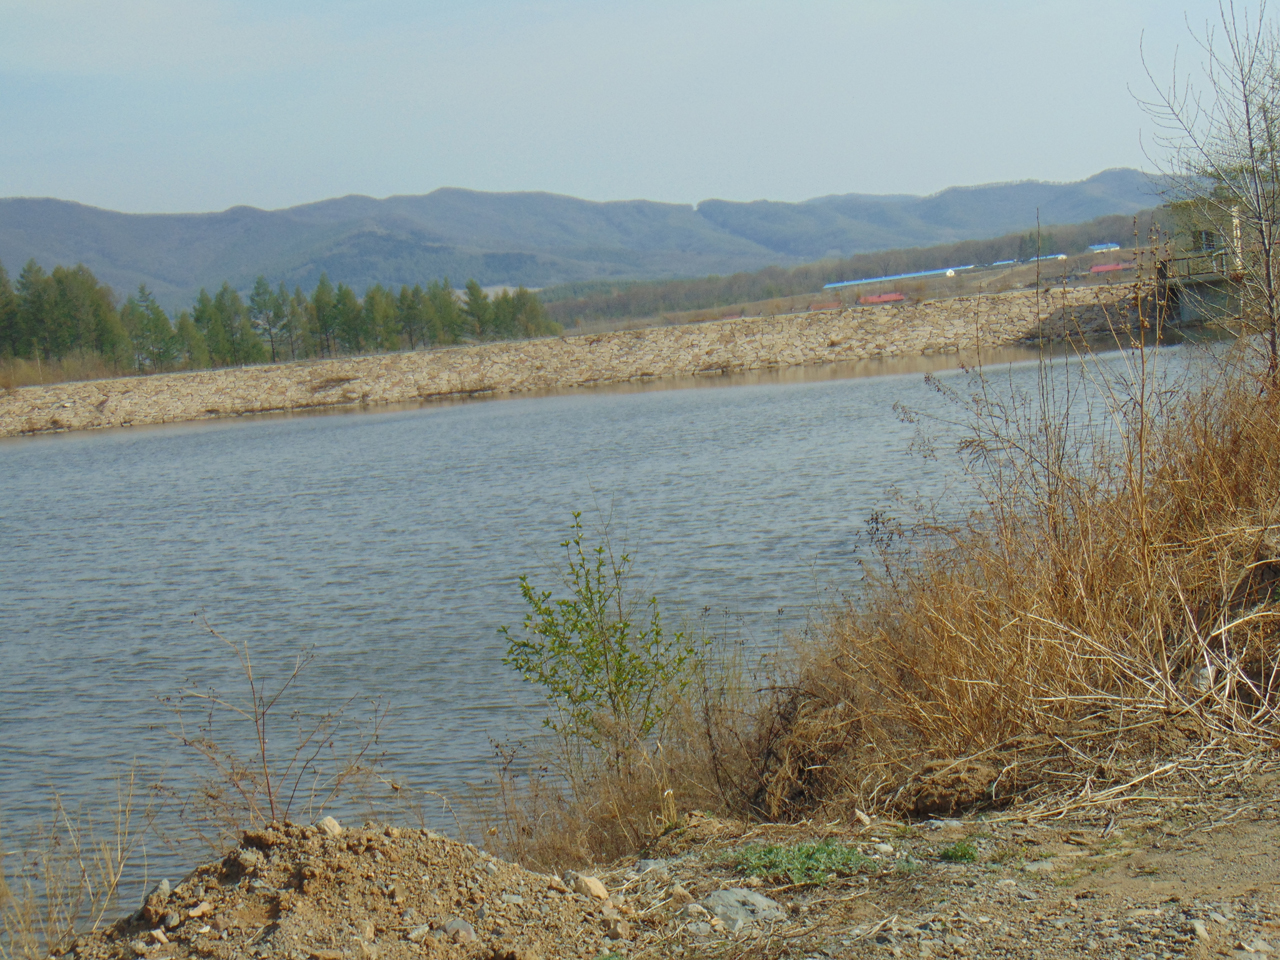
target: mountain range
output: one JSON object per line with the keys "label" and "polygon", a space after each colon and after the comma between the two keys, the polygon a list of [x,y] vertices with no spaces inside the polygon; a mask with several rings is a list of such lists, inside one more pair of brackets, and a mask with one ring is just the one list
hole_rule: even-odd
{"label": "mountain range", "polygon": [[998,236],[1042,224],[1074,223],[1109,214],[1128,214],[1159,205],[1158,185],[1140,170],[1111,169],[1072,184],[1032,181],[949,188],[931,196],[843,194],[797,202],[707,200],[691,206],[642,200],[598,202],[545,193],[489,193],[446,187],[427,194],[378,199],[353,195],[272,211],[242,206],[211,214],[129,214],[51,198],[0,198],[0,261],[14,276],[31,257],[46,268],[81,263],[122,294],[146,284],[167,308],[187,306],[201,287],[217,288],[225,279],[238,289],[247,290],[259,274],[310,290],[323,272],[361,292],[376,283],[397,287],[449,276],[456,285],[474,276],[483,286],[522,285],[537,288],[568,282],[613,279],[655,279],[729,273],[772,265],[789,266],[829,257]]}

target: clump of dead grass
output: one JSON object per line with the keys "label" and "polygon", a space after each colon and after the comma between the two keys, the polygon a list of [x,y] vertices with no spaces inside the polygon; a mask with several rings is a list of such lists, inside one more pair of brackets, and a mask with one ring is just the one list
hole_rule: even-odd
{"label": "clump of dead grass", "polygon": [[126,875],[136,870],[151,807],[139,785],[137,771],[129,771],[117,780],[117,807],[105,815],[69,808],[60,797],[54,796],[48,821],[34,827],[26,837],[0,836],[0,960],[36,960],[64,950],[81,934],[98,930],[118,909]]}
{"label": "clump of dead grass", "polygon": [[127,375],[115,365],[104,361],[102,357],[92,353],[73,353],[59,359],[47,360],[5,357],[0,359],[0,390],[11,391],[20,387],[111,378]]}
{"label": "clump of dead grass", "polygon": [[1097,375],[1073,388],[1056,371],[1042,370],[1038,394],[1008,398],[979,375],[970,394],[953,398],[967,410],[966,452],[980,505],[962,522],[881,523],[875,530],[878,551],[860,600],[830,614],[804,653],[797,682],[779,690],[758,742],[756,813],[772,819],[798,817],[820,808],[853,806],[910,815],[948,814],[966,807],[1118,793],[1173,768],[1167,761],[1197,745],[1276,745],[1280,660],[1280,398],[1242,342],[1221,361],[1178,383],[1163,375],[1159,349],[1138,345],[1124,376],[1111,381]]}

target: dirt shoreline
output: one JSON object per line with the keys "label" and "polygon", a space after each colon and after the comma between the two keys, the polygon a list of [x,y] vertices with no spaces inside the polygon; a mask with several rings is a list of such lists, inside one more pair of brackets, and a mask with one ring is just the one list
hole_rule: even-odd
{"label": "dirt shoreline", "polygon": [[0,397],[0,437],[205,420],[264,413],[365,407],[740,372],[856,360],[927,355],[1014,344],[1042,337],[1061,339],[1065,332],[1099,333],[1124,320],[1133,291],[1125,287],[1089,287],[1042,292],[1026,291],[764,318],[749,318],[603,334],[477,345],[432,351],[288,363],[17,388]]}
{"label": "dirt shoreline", "polygon": [[[135,913],[73,943],[66,953],[86,960],[275,957],[303,960],[388,960],[425,957],[464,960],[551,960],[555,958],[888,958],[907,957],[1110,958],[1230,957],[1273,960],[1280,951],[1279,762],[1264,761],[1222,770],[1209,791],[1173,771],[1145,798],[1118,798],[1103,805],[1081,801],[1069,811],[1004,811],[910,824],[851,814],[847,820],[790,824],[743,823],[691,813],[642,855],[586,873],[540,874],[428,831],[375,824],[343,830],[334,821],[309,826],[271,825],[249,831],[227,856],[150,895]],[[806,882],[744,865],[743,852],[827,843],[853,854],[852,869]]]}

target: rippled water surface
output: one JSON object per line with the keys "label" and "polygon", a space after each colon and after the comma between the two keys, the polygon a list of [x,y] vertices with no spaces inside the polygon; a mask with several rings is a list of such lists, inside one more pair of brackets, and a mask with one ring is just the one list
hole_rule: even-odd
{"label": "rippled water surface", "polygon": [[[662,600],[669,622],[679,613],[766,648],[802,625],[813,604],[852,581],[860,531],[890,487],[929,494],[942,488],[949,461],[921,461],[907,450],[915,428],[900,422],[893,404],[940,410],[942,401],[919,372],[875,377],[759,382],[714,389],[596,392],[338,416],[242,421],[0,442],[0,813],[12,824],[44,811],[52,788],[91,802],[113,795],[112,770],[139,756],[180,782],[187,773],[163,728],[169,714],[157,700],[192,682],[225,687],[234,675],[224,650],[192,618],[198,612],[231,640],[248,640],[268,672],[308,645],[319,654],[296,691],[312,707],[355,696],[384,698],[393,711],[383,742],[389,768],[413,786],[453,790],[485,776],[490,741],[536,730],[540,701],[503,666],[498,626],[520,622],[519,573],[551,586],[549,568],[573,510],[611,513],[614,536],[634,549],[639,572]],[[1003,367],[997,377],[1030,384],[1036,364]],[[962,387],[964,373],[950,372],[940,378]]]}

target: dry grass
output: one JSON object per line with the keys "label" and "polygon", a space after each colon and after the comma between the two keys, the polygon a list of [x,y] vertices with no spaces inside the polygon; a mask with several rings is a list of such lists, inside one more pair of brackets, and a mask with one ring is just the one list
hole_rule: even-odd
{"label": "dry grass", "polygon": [[111,378],[127,375],[114,365],[107,363],[97,354],[85,353],[71,355],[57,360],[45,361],[16,358],[0,358],[0,390],[11,391],[19,387]]}
{"label": "dry grass", "polygon": [[[137,868],[134,862],[144,836],[139,826],[149,818],[150,810],[139,802],[136,776],[132,771],[119,779],[116,809],[106,819],[70,811],[58,796],[53,799],[50,822],[34,829],[18,849],[0,849],[0,960],[36,960],[68,946],[78,935],[98,929],[118,911],[118,898],[127,870]],[[6,838],[6,848],[16,840]]]}
{"label": "dry grass", "polygon": [[965,444],[981,507],[964,522],[947,526],[929,518],[909,526],[877,527],[878,560],[868,567],[864,599],[826,617],[818,640],[805,651],[797,683],[781,691],[759,736],[757,815],[782,819],[849,805],[913,815],[948,813],[966,807],[1107,794],[1107,802],[1142,787],[1197,745],[1276,745],[1280,684],[1280,442],[1279,396],[1259,386],[1260,368],[1242,343],[1207,377],[1172,386],[1159,374],[1160,349],[1138,351],[1122,384],[1095,382],[1094,416],[1081,418],[1078,397],[1061,377],[1043,376],[1037,396],[999,399],[980,377],[966,398],[968,434]]}
{"label": "dry grass", "polygon": [[911,524],[880,517],[870,530],[875,549],[857,600],[827,614],[793,663],[775,663],[764,685],[747,684],[740,669],[681,706],[659,738],[610,757],[562,748],[531,777],[528,756],[505,754],[491,839],[500,851],[534,867],[607,860],[641,849],[690,809],[779,821],[873,811],[899,816],[928,816],[993,805],[1061,812],[1072,804],[1113,805],[1149,789],[1180,764],[1229,763],[1280,740],[1276,711],[1280,683],[1280,394],[1260,387],[1265,368],[1244,342],[1177,382],[1165,372],[1163,348],[1129,339],[1128,324],[1115,338],[1134,348],[1118,378],[1086,355],[1066,371],[1046,358],[1036,388],[1021,396],[975,372],[968,389],[951,393],[976,507],[959,521],[925,509]]}

